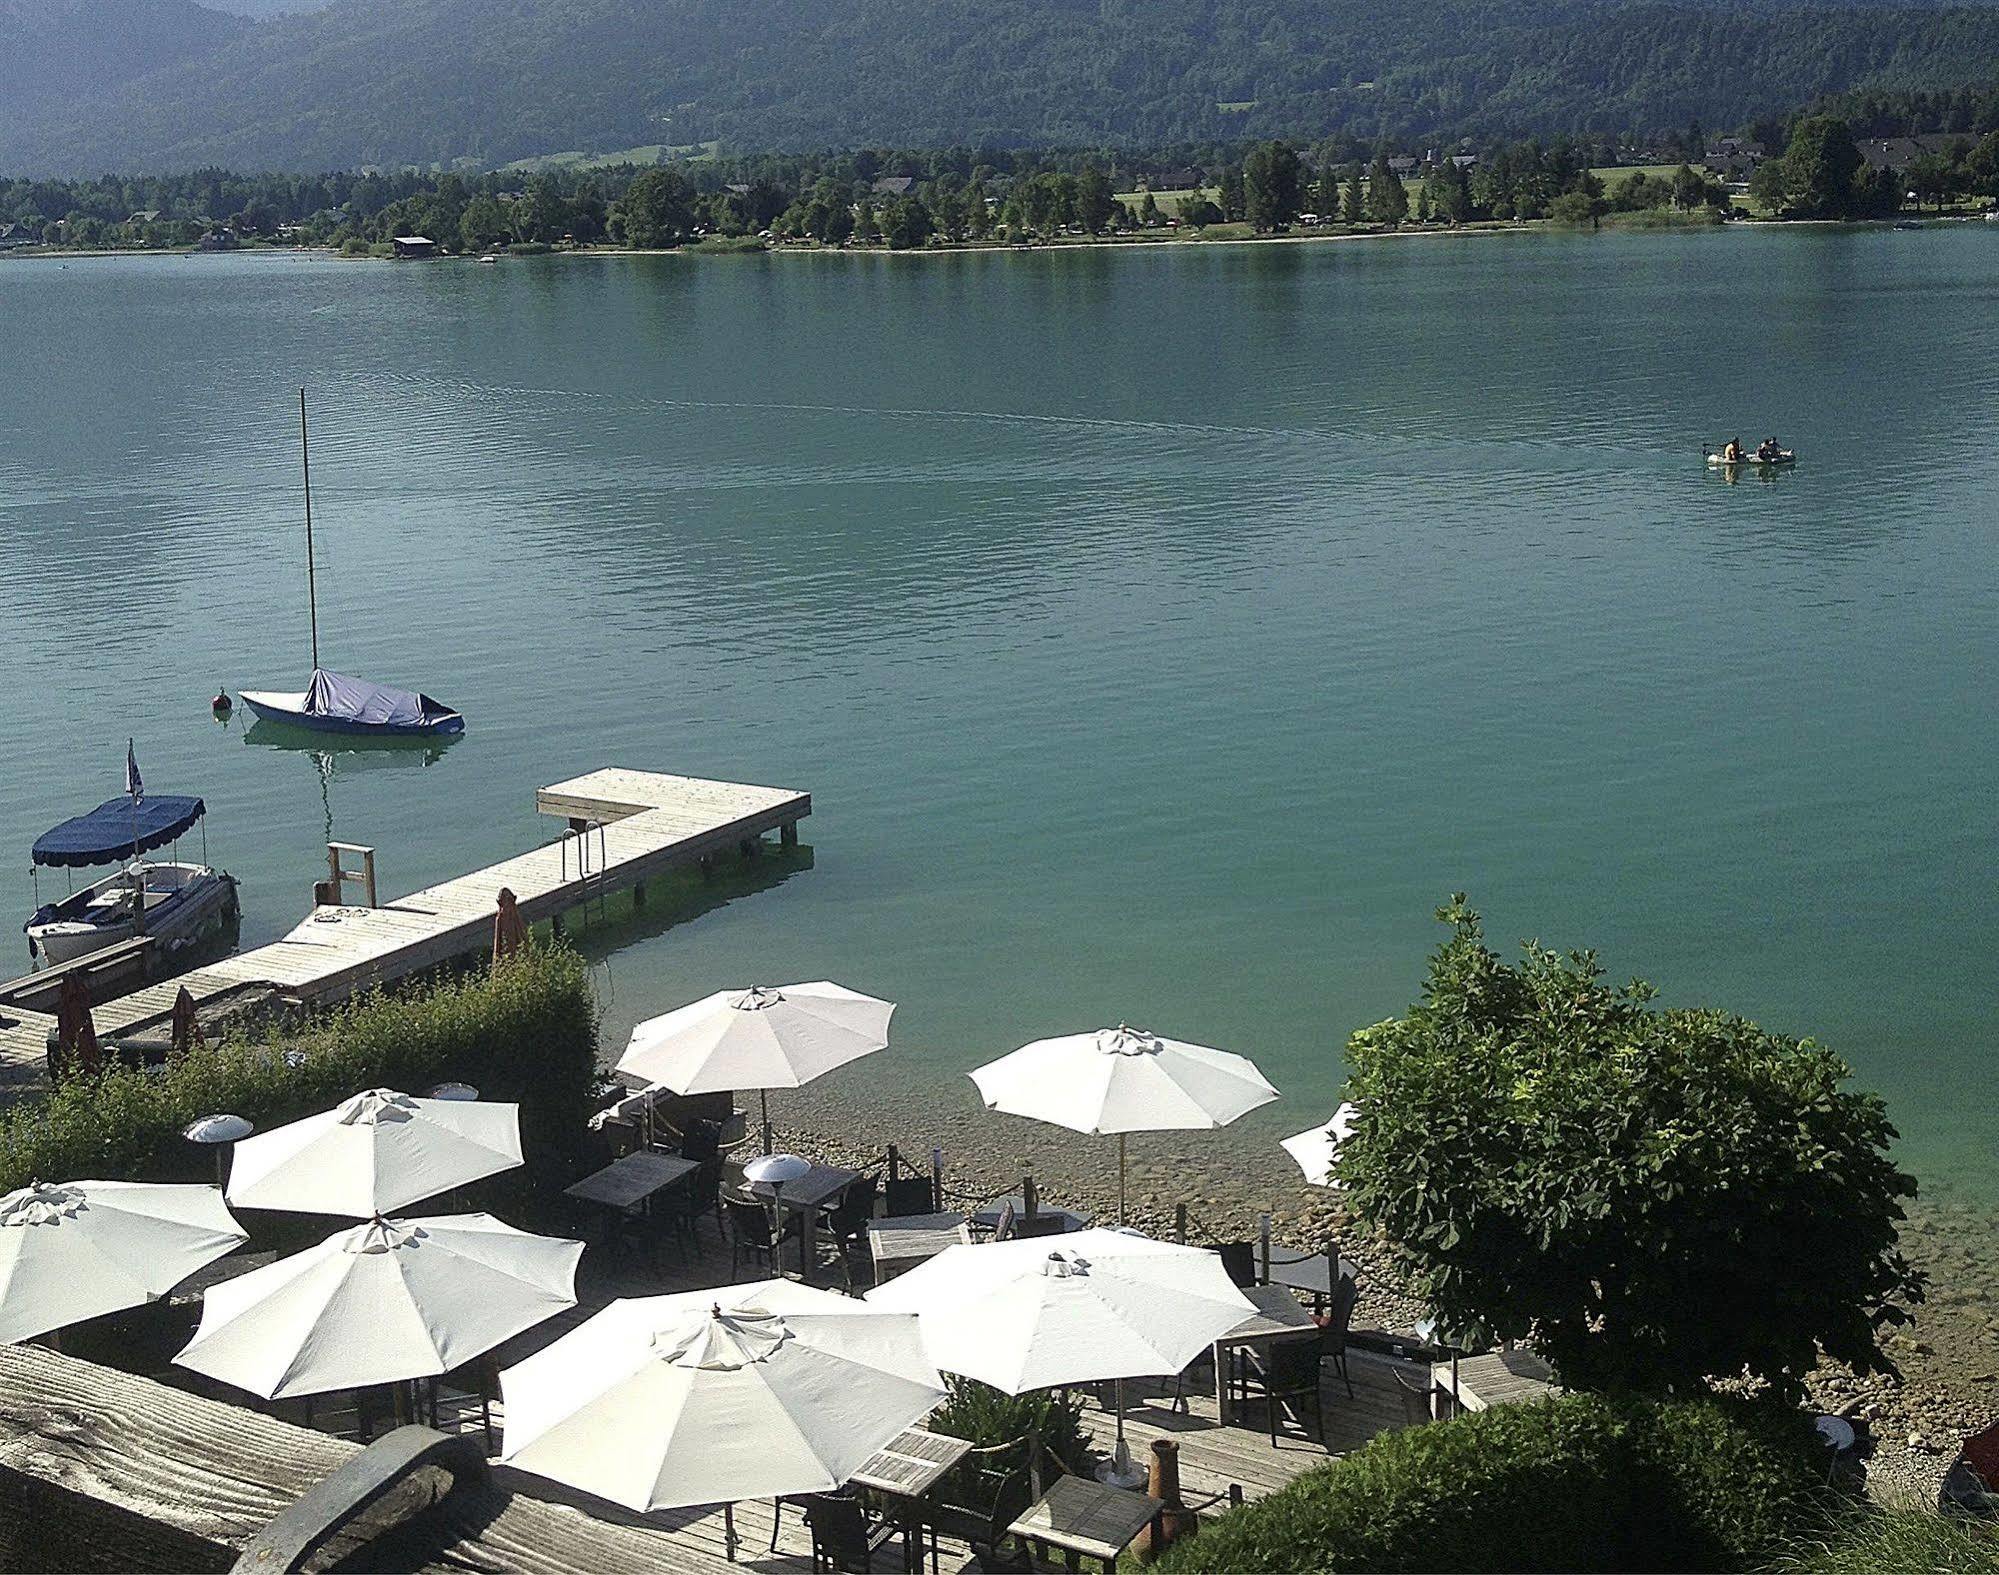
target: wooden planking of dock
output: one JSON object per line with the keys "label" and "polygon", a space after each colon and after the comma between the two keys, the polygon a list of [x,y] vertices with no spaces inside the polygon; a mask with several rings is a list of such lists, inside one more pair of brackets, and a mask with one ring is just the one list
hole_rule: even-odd
{"label": "wooden planking of dock", "polygon": [[[566,913],[611,894],[642,889],[648,879],[734,851],[754,852],[763,836],[775,831],[786,846],[797,842],[797,823],[812,811],[808,792],[618,768],[603,768],[538,790],[536,809],[568,823],[563,837],[514,858],[375,906],[321,906],[281,939],[94,1005],[93,1014],[99,1033],[142,1033],[166,1022],[179,989],[186,988],[198,1005],[259,985],[303,1005],[327,1005],[489,947],[500,889],[511,889],[526,922],[560,922]],[[0,1007],[0,1091],[19,1093],[37,1087],[45,1077],[47,1036],[55,1021],[47,1014]]]}

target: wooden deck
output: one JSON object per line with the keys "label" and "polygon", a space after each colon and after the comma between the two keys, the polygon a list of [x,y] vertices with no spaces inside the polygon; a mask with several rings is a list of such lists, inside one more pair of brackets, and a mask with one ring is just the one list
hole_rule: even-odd
{"label": "wooden deck", "polygon": [[[148,1378],[114,1373],[34,1347],[0,1348],[0,1469],[29,1473],[40,1482],[167,1526],[225,1552],[239,1548],[285,1505],[352,1455],[358,1445],[340,1436],[354,1416],[321,1403],[311,1429],[296,1425],[300,1402],[281,1403],[275,1416],[212,1397],[230,1392],[175,1368]],[[732,1509],[739,1544],[731,1562],[719,1505],[639,1516],[573,1494],[559,1485],[499,1466],[492,1485],[467,1512],[430,1529],[409,1569],[500,1568],[546,1572],[656,1570],[682,1575],[723,1575],[731,1569],[798,1571],[810,1568],[810,1538],[795,1507],[782,1511],[772,1553],[773,1504],[746,1500]],[[1144,1459],[1155,1437],[1171,1437],[1180,1447],[1183,1492],[1191,1503],[1225,1495],[1235,1483],[1250,1500],[1269,1493],[1329,1456],[1302,1436],[1273,1443],[1261,1430],[1219,1425],[1212,1395],[1191,1391],[1183,1414],[1162,1384],[1126,1386],[1126,1436],[1135,1456]],[[618,1253],[595,1246],[584,1255],[580,1307],[510,1342],[495,1355],[510,1364],[565,1333],[616,1297],[710,1288],[756,1274],[731,1275],[729,1253],[710,1220],[701,1227],[702,1252]],[[1354,1398],[1332,1377],[1323,1393],[1331,1452],[1340,1454],[1409,1419],[1401,1393],[1382,1362],[1354,1360]],[[479,1432],[482,1414],[475,1396],[445,1391],[438,1421],[447,1431]],[[1102,1454],[1111,1450],[1116,1418],[1090,1400],[1085,1425]],[[954,1572],[976,1567],[965,1543],[944,1540],[940,1568]],[[491,1409],[497,1443],[505,1409],[496,1400]]]}
{"label": "wooden deck", "polygon": [[[268,987],[289,1002],[326,1005],[489,947],[498,890],[510,887],[527,922],[561,922],[564,914],[617,893],[639,890],[648,879],[734,851],[753,852],[771,831],[793,843],[798,821],[812,812],[809,793],[607,767],[539,790],[536,809],[570,822],[564,837],[527,853],[374,907],[322,906],[281,939],[95,1005],[94,1019],[100,1034],[145,1032],[163,1026],[182,987],[201,1005],[250,987]],[[44,1080],[51,1015],[0,1006],[0,1093],[30,1091]]]}

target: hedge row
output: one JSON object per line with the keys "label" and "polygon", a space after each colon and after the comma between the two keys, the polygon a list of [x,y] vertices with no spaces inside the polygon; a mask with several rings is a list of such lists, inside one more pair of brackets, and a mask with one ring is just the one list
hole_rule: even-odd
{"label": "hedge row", "polygon": [[1784,1407],[1718,1399],[1662,1403],[1575,1394],[1531,1405],[1514,1405],[1382,1434],[1348,1457],[1311,1470],[1277,1493],[1211,1520],[1193,1539],[1172,1546],[1158,1567],[1168,1571],[1722,1571],[1754,1568],[1821,1513],[1825,1465],[1822,1446],[1803,1415]]}
{"label": "hedge row", "polygon": [[591,1104],[597,1045],[597,1015],[582,962],[567,948],[542,946],[520,952],[498,967],[389,995],[372,995],[309,1020],[303,1027],[223,1040],[150,1069],[112,1065],[98,1076],[67,1079],[42,1102],[20,1106],[0,1119],[0,1192],[38,1180],[115,1179],[193,1182],[212,1178],[212,1161],[181,1135],[190,1121],[222,1110],[247,1117],[262,1131],[328,1108],[357,1091],[381,1086],[421,1095],[443,1081],[475,1085],[483,1099],[519,1102],[525,1168],[485,1184],[476,1201],[536,1217],[574,1174]]}

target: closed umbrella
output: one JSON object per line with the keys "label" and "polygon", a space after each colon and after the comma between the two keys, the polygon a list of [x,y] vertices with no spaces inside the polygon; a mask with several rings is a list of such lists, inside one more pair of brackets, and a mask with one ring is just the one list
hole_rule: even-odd
{"label": "closed umbrella", "polygon": [[392,1090],[378,1089],[356,1094],[333,1109],[240,1142],[234,1152],[227,1198],[238,1206],[371,1218],[523,1163],[516,1104],[415,1098]]}
{"label": "closed umbrella", "polygon": [[842,1485],[867,1458],[946,1398],[914,1316],[875,1309],[847,1297],[778,1280],[719,1289],[616,1301],[582,1326],[501,1375],[506,1413],[504,1461],[639,1511],[826,1490]]}
{"label": "closed umbrella", "polygon": [[798,1087],[837,1067],[886,1047],[893,1004],[823,981],[793,985],[722,991],[638,1025],[616,1069],[682,1095],[755,1088],[763,1101],[762,1124],[765,1151],[771,1147],[766,1090]]}
{"label": "closed umbrella", "polygon": [[188,989],[183,985],[177,992],[171,1011],[170,1022],[171,1044],[174,1053],[183,1055],[202,1047],[204,1042],[195,1002]]}
{"label": "closed umbrella", "polygon": [[1358,1114],[1357,1106],[1350,1102],[1342,1102],[1328,1122],[1281,1140],[1282,1147],[1294,1158],[1311,1186],[1338,1187],[1332,1169],[1338,1145],[1351,1136]]}
{"label": "closed umbrella", "polygon": [[574,1281],[582,1243],[524,1233],[485,1214],[409,1219],[376,1219],[339,1231],[317,1246],[214,1287],[206,1293],[200,1327],[174,1362],[268,1399],[367,1387],[444,1373],[576,1303]]}
{"label": "closed umbrella", "polygon": [[1120,1024],[1117,1028],[1035,1041],[970,1073],[987,1107],[1098,1135],[1119,1135],[1119,1220],[1125,1219],[1126,1134],[1136,1131],[1216,1129],[1279,1095],[1247,1057],[1170,1039]]}
{"label": "closed umbrella", "polygon": [[51,1061],[52,1081],[58,1082],[72,1070],[94,1073],[102,1063],[102,1053],[94,1027],[90,992],[80,971],[65,974],[58,985],[55,1029],[58,1054]]}
{"label": "closed umbrella", "polygon": [[[866,1295],[870,1305],[919,1315],[927,1348],[938,1367],[1016,1394],[1036,1389],[1179,1372],[1204,1349],[1257,1311],[1230,1280],[1217,1252],[1158,1241],[1130,1231],[1095,1228],[1062,1236],[954,1246]],[[1117,1471],[1129,1472],[1120,1396]]]}
{"label": "closed umbrella", "polygon": [[516,896],[509,887],[501,887],[497,894],[493,937],[492,960],[495,964],[526,946],[528,939],[527,926],[519,910]]}
{"label": "closed umbrella", "polygon": [[241,1245],[247,1238],[214,1187],[87,1180],[56,1184],[34,1184],[0,1197],[0,1343],[16,1343],[89,1318],[135,1306],[164,1295],[185,1278]]}

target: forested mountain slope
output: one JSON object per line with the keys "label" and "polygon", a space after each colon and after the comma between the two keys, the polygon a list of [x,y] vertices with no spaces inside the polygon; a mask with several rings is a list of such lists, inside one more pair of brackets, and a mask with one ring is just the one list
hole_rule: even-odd
{"label": "forested mountain slope", "polygon": [[165,19],[185,47],[162,48],[150,69],[68,73],[65,95],[0,99],[0,168],[37,172],[202,166],[314,168],[467,158],[490,164],[539,153],[703,142],[771,148],[869,144],[1149,144],[1258,136],[1651,130],[1697,119],[1716,126],[1855,86],[1940,87],[1999,75],[1999,8],[1902,5],[1610,3],[1605,0],[1442,0],[865,0],[340,0],[321,12],[248,23],[175,0],[0,0],[0,57],[20,35],[110,7]]}

